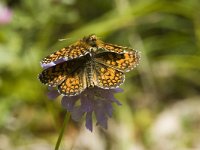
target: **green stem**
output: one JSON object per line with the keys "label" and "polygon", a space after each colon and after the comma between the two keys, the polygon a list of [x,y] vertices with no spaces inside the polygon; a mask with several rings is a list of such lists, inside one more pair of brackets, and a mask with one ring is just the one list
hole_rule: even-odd
{"label": "green stem", "polygon": [[65,129],[70,117],[70,113],[68,112],[66,112],[64,120],[63,125],[60,132],[59,136],[56,143],[55,150],[59,150],[59,147],[64,133]]}

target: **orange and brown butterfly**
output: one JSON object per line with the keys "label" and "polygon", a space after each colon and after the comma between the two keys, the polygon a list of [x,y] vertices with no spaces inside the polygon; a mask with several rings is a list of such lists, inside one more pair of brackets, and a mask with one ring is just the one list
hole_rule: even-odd
{"label": "orange and brown butterfly", "polygon": [[94,35],[90,35],[85,37],[73,44],[67,47],[63,48],[44,58],[40,63],[44,66],[50,64],[49,67],[44,70],[39,75],[39,79],[42,83],[52,87],[57,87],[59,92],[63,95],[68,96],[74,96],[79,94],[87,88],[90,88],[96,86],[106,89],[111,89],[116,88],[124,82],[125,78],[125,72],[128,72],[137,66],[139,62],[140,57],[139,52],[130,48],[106,43],[105,43],[99,39]]}

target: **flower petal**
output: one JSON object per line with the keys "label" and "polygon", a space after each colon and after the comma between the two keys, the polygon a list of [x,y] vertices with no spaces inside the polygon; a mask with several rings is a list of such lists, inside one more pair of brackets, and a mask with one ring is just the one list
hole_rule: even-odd
{"label": "flower petal", "polygon": [[79,107],[74,107],[72,111],[71,112],[71,116],[74,121],[80,121],[80,120],[84,114],[86,112],[82,111],[83,110]]}
{"label": "flower petal", "polygon": [[95,104],[95,110],[94,110],[97,121],[97,125],[99,125],[104,128],[107,129],[107,118],[108,120],[106,113],[106,109],[103,104],[104,103],[98,102]]}
{"label": "flower petal", "polygon": [[106,113],[109,117],[113,117],[112,116],[113,109],[112,104],[107,102],[106,104],[105,102],[105,107]]}
{"label": "flower petal", "polygon": [[54,87],[48,86],[48,88],[49,92],[47,94],[48,98],[52,100],[57,98],[60,94]]}
{"label": "flower petal", "polygon": [[[94,112],[96,119],[97,123],[95,124],[99,125],[104,128],[107,129],[107,125],[108,117],[112,116],[113,109],[112,104],[114,102],[119,105],[121,105],[121,103],[114,97],[114,93],[117,93],[122,91],[123,90],[119,88],[117,89],[103,89],[96,87],[92,88],[88,88],[79,95],[77,96],[63,96],[61,103],[64,108],[68,110],[71,114],[71,118],[75,121],[79,121],[83,116],[86,112],[86,122],[85,124],[86,128],[92,132],[93,128],[92,117],[92,113]],[[59,93],[54,89],[56,88],[49,87],[50,92],[50,97],[53,98],[59,95]],[[80,105],[78,106],[77,107],[76,103],[79,99],[80,101]]]}
{"label": "flower petal", "polygon": [[69,97],[67,96],[63,96],[61,103],[64,108],[65,108],[69,111],[73,111],[73,109],[75,105],[75,104],[79,98],[79,96],[73,96]]}
{"label": "flower petal", "polygon": [[107,98],[109,100],[112,102],[114,102],[118,105],[122,105],[114,96],[113,94],[109,94]]}
{"label": "flower petal", "polygon": [[12,15],[12,10],[6,6],[5,6],[1,4],[0,5],[0,24],[4,25],[10,23],[12,19],[12,17],[13,13]]}
{"label": "flower petal", "polygon": [[85,123],[86,128],[90,130],[92,133],[93,128],[92,121],[92,112],[87,112],[86,117],[86,125]]}
{"label": "flower petal", "polygon": [[104,128],[107,129],[107,119],[108,119],[106,115],[103,111],[99,110],[95,110],[95,114],[97,121],[97,123],[95,124],[99,125]]}
{"label": "flower petal", "polygon": [[124,91],[124,90],[120,88],[115,88],[117,89],[111,89],[110,91],[114,93],[119,93]]}
{"label": "flower petal", "polygon": [[91,99],[91,97],[87,95],[81,95],[81,100],[80,98],[81,102],[81,109],[86,112],[89,112],[93,110],[93,99]]}

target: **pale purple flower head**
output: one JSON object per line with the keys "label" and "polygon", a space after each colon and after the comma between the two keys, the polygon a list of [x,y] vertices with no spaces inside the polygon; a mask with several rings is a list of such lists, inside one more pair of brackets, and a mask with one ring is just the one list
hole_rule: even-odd
{"label": "pale purple flower head", "polygon": [[7,24],[11,22],[12,18],[12,11],[7,7],[1,4],[0,5],[0,25],[3,24],[1,25],[6,24]]}
{"label": "pale purple flower head", "polygon": [[[62,105],[65,109],[71,113],[71,118],[75,121],[79,121],[85,114],[86,124],[86,128],[90,130],[91,132],[93,129],[93,122],[92,117],[94,113],[94,115],[96,119],[96,125],[100,125],[102,127],[106,129],[107,127],[107,123],[108,117],[112,116],[113,109],[112,104],[115,103],[118,105],[122,105],[121,104],[114,96],[115,93],[118,93],[124,91],[120,88],[112,89],[103,89],[95,86],[95,87],[86,89],[80,94],[76,96],[63,96],[62,99]],[[46,69],[50,67],[65,61],[67,60],[64,58],[62,58],[58,60],[47,64],[43,64],[41,63],[42,68]],[[49,87],[50,93],[49,91],[48,96],[50,99],[54,99],[60,95],[60,93],[55,89],[51,87]]]}
{"label": "pale purple flower head", "polygon": [[[122,92],[122,89],[118,88],[114,89],[104,89],[96,87],[92,88],[88,88],[79,95],[77,96],[73,96],[69,97],[67,96],[63,96],[62,101],[62,105],[65,109],[71,113],[71,116],[74,121],[79,121],[85,114],[86,124],[86,128],[90,130],[91,132],[93,129],[92,116],[94,113],[96,120],[96,125],[100,125],[102,127],[106,129],[107,127],[107,123],[108,117],[111,117],[112,115],[113,110],[112,103],[116,103],[117,105],[121,105],[121,104],[114,96],[115,93]],[[59,93],[55,90],[49,89],[51,90],[49,94],[48,95],[51,99],[57,97],[55,96],[59,96]],[[79,106],[77,103],[80,100]]]}

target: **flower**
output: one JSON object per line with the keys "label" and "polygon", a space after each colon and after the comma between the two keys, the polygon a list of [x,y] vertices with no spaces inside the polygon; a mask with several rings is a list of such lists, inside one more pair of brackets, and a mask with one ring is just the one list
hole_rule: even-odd
{"label": "flower", "polygon": [[10,23],[12,18],[12,14],[11,10],[7,7],[1,4],[0,5],[0,24],[6,24]]}
{"label": "flower", "polygon": [[[107,129],[107,123],[108,117],[112,117],[113,107],[112,108],[112,103],[116,103],[117,105],[121,105],[121,104],[114,96],[115,93],[118,93],[124,91],[120,88],[112,89],[103,89],[96,86],[92,88],[87,88],[80,94],[76,96],[63,96],[61,101],[62,105],[65,109],[71,113],[71,118],[75,121],[80,121],[80,120],[85,114],[86,123],[85,125],[87,129],[89,129],[92,133],[93,127],[93,122],[92,118],[93,114],[95,115],[96,119],[96,125],[99,125],[104,128]],[[62,58],[55,61],[53,61],[47,64],[41,63],[41,67],[44,69],[54,66],[67,60],[64,58]],[[60,95],[60,94],[55,88],[49,87],[50,92],[47,94],[50,99],[54,99]]]}
{"label": "flower", "polygon": [[[114,97],[114,93],[122,92],[123,90],[119,88],[113,89],[104,89],[97,87],[93,87],[95,88],[88,88],[79,95],[75,96],[63,96],[62,101],[62,105],[65,109],[71,113],[71,116],[74,121],[79,121],[83,116],[85,113],[86,123],[86,128],[90,130],[91,132],[93,129],[92,116],[94,112],[94,114],[96,118],[96,125],[100,125],[102,127],[106,129],[107,127],[107,123],[108,117],[112,117],[113,107],[112,108],[112,103],[116,103],[117,105],[121,105],[121,103]],[[54,98],[60,94],[56,90],[50,89],[51,90],[49,94],[48,94],[52,100],[53,97]],[[77,103],[80,99],[80,105],[77,105]]]}

